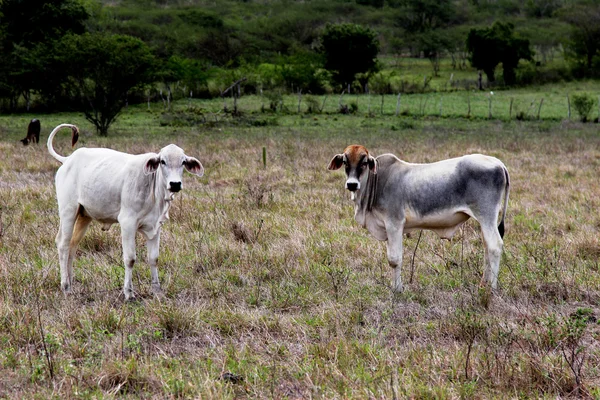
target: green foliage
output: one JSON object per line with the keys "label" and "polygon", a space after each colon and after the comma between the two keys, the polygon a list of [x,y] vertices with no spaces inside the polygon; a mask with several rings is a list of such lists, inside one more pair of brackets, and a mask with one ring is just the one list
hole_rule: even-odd
{"label": "green foliage", "polygon": [[206,93],[208,90],[207,85],[208,79],[213,76],[215,71],[208,66],[197,60],[181,57],[174,55],[169,58],[162,66],[157,74],[157,79],[169,84],[177,82],[182,86],[186,88],[186,95],[191,91],[197,96]]}
{"label": "green foliage", "polygon": [[324,81],[322,72],[323,64],[322,58],[319,54],[308,52],[299,51],[293,55],[285,57],[283,55],[278,61],[278,68],[283,82],[286,87],[303,90],[305,92],[309,91],[316,94],[323,93]]}
{"label": "green foliage", "polygon": [[316,97],[309,95],[308,95],[304,97],[304,101],[306,105],[308,114],[316,113],[320,112],[320,109],[321,105],[319,101]]}
{"label": "green foliage", "polygon": [[325,58],[325,68],[332,72],[334,82],[339,85],[344,85],[352,82],[357,73],[362,73],[375,72],[379,69],[376,58],[379,52],[379,42],[377,38],[377,34],[372,30],[355,24],[328,24],[325,29],[321,37],[321,51]]}
{"label": "green foliage", "polygon": [[127,36],[97,34],[68,35],[61,42],[62,58],[69,77],[69,82],[75,90],[74,97],[78,98],[80,103],[83,108],[86,119],[93,123],[99,134],[106,135],[109,127],[126,104],[128,92],[155,80],[155,60],[149,49],[141,40]]}
{"label": "green foliage", "polygon": [[440,68],[440,59],[443,51],[451,47],[451,43],[444,34],[438,31],[430,30],[414,36],[413,39],[415,43],[415,47],[418,51],[420,53],[430,61],[432,66],[434,76],[438,76]]}
{"label": "green foliage", "polygon": [[516,83],[515,69],[521,59],[528,60],[532,60],[533,54],[530,45],[529,40],[520,38],[514,33],[514,25],[510,23],[495,22],[490,28],[476,29],[471,29],[467,37],[466,45],[469,52],[471,53],[470,60],[473,67],[483,70],[487,77],[489,82],[495,82],[494,70],[499,63],[503,63],[503,76],[505,85],[511,85]]}
{"label": "green foliage", "polygon": [[456,16],[455,4],[450,0],[405,0],[403,6],[404,12],[397,23],[409,33],[421,33],[445,27],[451,24]]}
{"label": "green foliage", "polygon": [[0,3],[0,37],[0,57],[3,61],[0,65],[0,97],[10,97],[10,108],[14,110],[16,106],[16,100],[22,93],[29,101],[30,91],[36,91],[53,96],[59,91],[59,83],[64,76],[53,59],[54,43],[68,33],[82,34],[88,14],[80,2],[73,0],[46,1],[40,0],[27,1],[13,0],[5,0]]}
{"label": "green foliage", "polygon": [[596,102],[594,98],[590,95],[586,93],[580,94],[574,94],[572,97],[573,106],[575,110],[579,116],[582,123],[587,121],[592,110]]}
{"label": "green foliage", "polygon": [[571,34],[567,46],[567,54],[574,62],[583,65],[587,73],[593,72],[598,75],[600,63],[595,64],[595,58],[600,57],[600,10],[597,5],[593,6],[582,6],[578,5],[562,12],[562,19],[571,25]]}
{"label": "green foliage", "polygon": [[368,81],[369,85],[369,90],[377,94],[388,94],[393,93],[396,91],[391,84],[396,74],[394,71],[388,72],[381,71],[370,76]]}
{"label": "green foliage", "polygon": [[564,3],[560,0],[527,0],[524,4],[524,9],[527,16],[537,18],[541,18],[552,17],[553,13],[560,8]]}
{"label": "green foliage", "polygon": [[4,17],[0,22],[4,35],[3,47],[6,51],[11,49],[12,45],[18,45],[28,47],[41,43],[59,39],[67,33],[83,33],[85,21],[89,15],[79,1],[73,0],[58,0],[54,1],[40,0],[3,0],[0,4],[0,12]]}
{"label": "green foliage", "polygon": [[[195,0],[154,1],[126,0],[115,2],[87,0],[31,1],[7,0],[0,3],[0,54],[0,107],[16,110],[23,107],[80,109],[83,103],[75,98],[63,65],[62,49],[57,45],[65,33],[81,34],[85,30],[131,36],[141,39],[151,50],[157,61],[159,71],[153,89],[170,88],[174,96],[215,97],[237,77],[247,78],[241,86],[241,94],[258,93],[261,89],[318,94],[341,90],[340,85],[350,84],[352,93],[360,91],[375,72],[383,69],[390,80],[384,84],[386,91],[419,92],[431,90],[468,89],[475,85],[475,74],[466,64],[465,40],[469,29],[510,14],[514,16],[515,32],[529,38],[537,53],[534,61],[530,49],[521,53],[510,24],[498,24],[506,29],[496,29],[504,47],[478,57],[492,64],[485,71],[492,74],[498,64],[503,63],[504,84],[536,84],[595,75],[600,68],[597,10],[582,0],[567,4],[560,0],[490,1],[344,0],[299,2],[286,0],[262,1],[223,0],[218,2]],[[333,46],[338,53],[330,57],[323,51],[325,34],[338,28],[337,36],[348,35]],[[392,61],[392,55],[408,54],[428,61],[433,72],[408,67],[413,61],[399,56]],[[561,45],[569,32],[569,23],[574,31],[565,48],[573,69],[568,70],[563,66]],[[145,96],[129,96],[130,103],[152,98],[152,90]],[[520,56],[532,61],[517,69]],[[391,69],[402,72],[395,77],[388,73]],[[449,57],[452,68],[443,65]],[[336,25],[324,26],[329,21],[335,21]]]}

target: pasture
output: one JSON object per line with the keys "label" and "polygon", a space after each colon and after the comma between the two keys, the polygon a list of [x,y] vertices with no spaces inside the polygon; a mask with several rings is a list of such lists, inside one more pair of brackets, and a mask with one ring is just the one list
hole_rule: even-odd
{"label": "pasture", "polygon": [[[268,115],[266,127],[217,121],[188,127],[165,124],[165,117],[143,105],[129,108],[105,138],[94,135],[92,127],[76,114],[41,115],[42,144],[23,147],[20,143],[31,115],[0,116],[0,398],[550,398],[574,396],[600,396],[600,307],[600,138],[597,125],[551,118],[540,121],[518,121],[402,116],[365,117],[365,107],[360,114]],[[498,292],[492,294],[478,285],[483,272],[483,248],[477,223],[469,220],[451,241],[442,241],[431,231],[405,238],[403,270],[404,293],[392,294],[385,247],[355,223],[343,173],[326,171],[331,157],[353,142],[363,144],[375,155],[391,152],[409,162],[429,162],[470,153],[485,153],[501,159],[512,174]],[[74,293],[66,298],[61,291],[55,237],[59,223],[53,178],[60,164],[48,155],[45,144],[50,129],[62,122],[78,124],[82,132],[78,146],[102,146],[133,153],[154,152],[173,142],[203,163],[206,173],[201,179],[185,173],[182,192],[178,194],[162,231],[159,272],[166,299],[158,300],[150,294],[150,273],[140,235],[134,279],[138,302],[124,303],[122,293],[123,269],[119,225],[105,232],[94,222],[80,245],[75,265]],[[59,133],[53,142],[59,154],[70,153],[69,130]],[[261,157],[266,147],[266,168]]]}

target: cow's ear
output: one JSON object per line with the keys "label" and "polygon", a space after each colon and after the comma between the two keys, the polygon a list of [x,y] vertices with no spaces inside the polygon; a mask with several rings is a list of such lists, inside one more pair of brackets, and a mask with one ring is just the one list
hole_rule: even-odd
{"label": "cow's ear", "polygon": [[375,158],[371,156],[370,155],[368,161],[369,169],[374,173],[372,174],[377,174],[377,163]]}
{"label": "cow's ear", "polygon": [[156,156],[151,158],[147,160],[144,166],[144,174],[148,175],[156,172],[160,164],[160,156]]}
{"label": "cow's ear", "polygon": [[330,162],[328,168],[328,170],[335,170],[340,169],[343,164],[343,154],[338,154],[334,156]]}
{"label": "cow's ear", "polygon": [[193,157],[189,157],[187,155],[183,163],[187,171],[200,177],[204,176],[204,169],[200,161]]}

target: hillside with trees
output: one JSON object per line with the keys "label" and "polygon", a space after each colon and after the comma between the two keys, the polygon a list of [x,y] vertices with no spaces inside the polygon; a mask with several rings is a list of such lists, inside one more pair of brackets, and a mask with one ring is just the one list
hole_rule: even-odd
{"label": "hillside with trees", "polygon": [[[263,93],[275,90],[279,93],[312,93],[367,92],[371,88],[379,93],[411,93],[432,90],[462,90],[475,85],[478,69],[488,77],[480,86],[502,88],[597,77],[600,72],[600,3],[592,1],[541,0],[515,1],[441,0],[418,0],[206,1],[129,0],[115,1],[72,0],[5,0],[0,5],[0,105],[2,112],[27,111],[81,110],[103,135],[125,104],[148,101],[169,101],[183,97],[218,98],[233,82],[241,81],[236,95]],[[399,61],[408,58],[428,59],[431,68],[425,75],[423,85],[408,84],[402,77],[405,71]],[[471,80],[444,89],[427,86],[427,80],[439,76],[441,60],[450,60],[453,71]]]}

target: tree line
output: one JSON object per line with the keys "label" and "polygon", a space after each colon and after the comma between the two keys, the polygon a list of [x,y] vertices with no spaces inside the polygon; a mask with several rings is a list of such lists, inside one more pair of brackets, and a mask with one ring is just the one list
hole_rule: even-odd
{"label": "tree line", "polygon": [[[485,73],[488,82],[509,85],[519,84],[516,71],[522,59],[535,67],[534,57],[536,45],[519,33],[514,24],[490,18],[470,18],[468,10],[476,9],[483,14],[490,4],[459,0],[344,0],[303,2],[299,4],[283,0],[266,7],[260,3],[224,1],[212,9],[200,1],[194,7],[176,2],[130,0],[115,8],[90,0],[3,0],[0,7],[0,109],[8,112],[33,109],[58,110],[81,110],[103,135],[126,104],[146,100],[158,93],[170,100],[176,90],[186,96],[210,97],[222,94],[224,89],[244,77],[243,90],[254,93],[272,89],[317,94],[335,90],[372,90],[380,93],[392,91],[378,57],[382,54],[401,53],[430,59],[434,75],[442,57],[461,58]],[[594,4],[564,3],[559,0],[528,0],[521,8],[531,20],[551,17],[570,27],[568,38],[561,45],[574,77],[595,76],[600,66],[600,7]],[[502,65],[502,77],[499,83],[495,74],[498,65]],[[503,8],[494,12],[507,13]]]}

